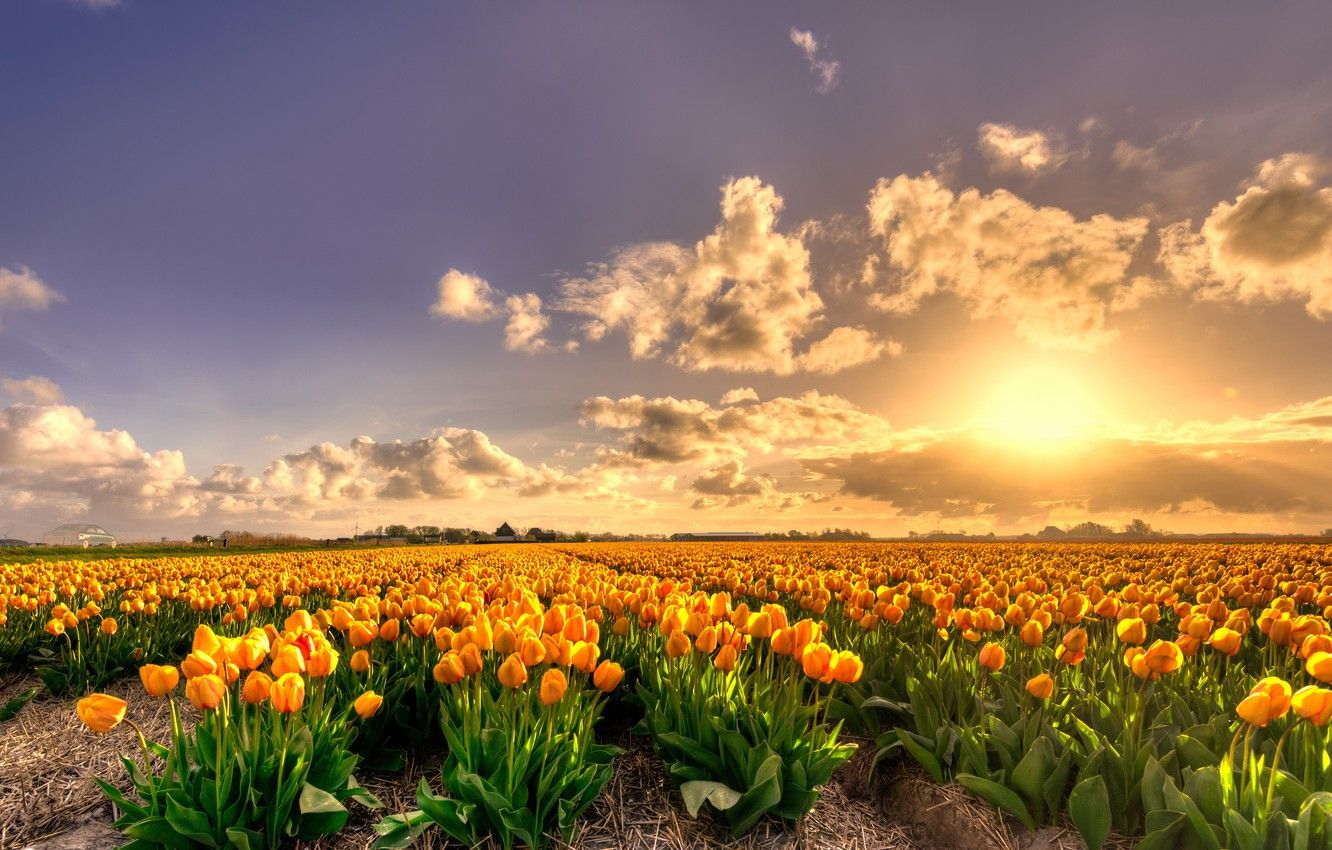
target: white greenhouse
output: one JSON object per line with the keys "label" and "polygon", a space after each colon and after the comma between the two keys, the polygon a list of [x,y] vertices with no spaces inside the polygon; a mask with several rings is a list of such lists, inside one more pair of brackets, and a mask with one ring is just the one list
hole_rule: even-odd
{"label": "white greenhouse", "polygon": [[102,547],[117,547],[118,539],[100,526],[85,524],[64,524],[43,534],[42,544],[54,546],[75,546],[83,548]]}

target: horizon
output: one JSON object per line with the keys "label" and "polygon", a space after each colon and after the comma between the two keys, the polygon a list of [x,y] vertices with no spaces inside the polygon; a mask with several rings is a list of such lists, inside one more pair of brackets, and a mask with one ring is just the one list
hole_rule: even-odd
{"label": "horizon", "polygon": [[491,529],[490,516],[554,530],[671,535],[719,528],[856,529],[887,539],[928,528],[1007,537],[1095,521],[1118,529],[1135,517],[1176,534],[1316,535],[1332,526],[1332,71],[1324,43],[1332,7],[1301,1],[1225,10],[1199,2],[1059,8],[1033,3],[847,8],[787,4],[371,7],[347,2],[192,6],[133,0],[29,0],[0,7],[10,47],[0,58],[0,99],[9,121],[0,180],[0,534],[31,541],[64,522],[90,522],[134,540],[238,529],[325,538],[394,523]]}

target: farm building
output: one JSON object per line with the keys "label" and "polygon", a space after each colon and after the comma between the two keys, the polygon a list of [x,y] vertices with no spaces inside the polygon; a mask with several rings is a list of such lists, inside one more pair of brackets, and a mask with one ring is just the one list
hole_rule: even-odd
{"label": "farm building", "polygon": [[763,535],[752,532],[703,532],[701,533],[677,533],[672,535],[670,540],[675,541],[759,541],[764,539]]}
{"label": "farm building", "polygon": [[82,548],[105,547],[115,548],[119,543],[116,537],[97,525],[71,523],[62,525],[45,533],[42,539],[43,544],[54,546],[77,546]]}
{"label": "farm building", "polygon": [[495,532],[495,538],[496,542],[517,542],[518,538],[517,534],[508,522],[504,522]]}

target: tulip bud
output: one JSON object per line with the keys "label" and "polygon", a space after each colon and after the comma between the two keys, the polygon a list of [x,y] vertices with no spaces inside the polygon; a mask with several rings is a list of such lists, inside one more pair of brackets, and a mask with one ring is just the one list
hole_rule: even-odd
{"label": "tulip bud", "polygon": [[148,664],[141,667],[139,671],[141,680],[146,692],[153,698],[160,698],[174,690],[179,681],[180,674],[174,666]]}
{"label": "tulip bud", "polygon": [[197,709],[206,710],[217,708],[226,696],[227,686],[221,677],[212,673],[208,673],[189,678],[186,685],[186,696]]}
{"label": "tulip bud", "polygon": [[1051,698],[1055,689],[1055,684],[1053,678],[1047,673],[1042,673],[1030,679],[1029,679],[1025,686],[1028,693],[1037,699],[1043,700],[1047,700]]}
{"label": "tulip bud", "polygon": [[600,690],[608,693],[614,690],[620,683],[624,676],[624,670],[618,663],[606,660],[597,667],[593,675],[593,683]]}
{"label": "tulip bud", "polygon": [[358,716],[362,719],[368,719],[376,714],[383,702],[383,697],[372,690],[367,690],[354,701],[353,707]]}
{"label": "tulip bud", "polygon": [[281,713],[286,714],[294,713],[303,707],[306,688],[304,679],[297,673],[291,672],[280,676],[273,682],[270,693],[270,698],[275,709]]}
{"label": "tulip bud", "polygon": [[506,687],[515,689],[520,687],[528,681],[528,676],[526,668],[518,654],[510,654],[501,665],[497,673],[499,681]]}
{"label": "tulip bud", "polygon": [[124,700],[107,694],[95,693],[78,701],[76,705],[76,712],[81,721],[91,730],[100,734],[106,733],[117,726],[124,718],[127,704]]}
{"label": "tulip bud", "polygon": [[273,683],[272,679],[262,671],[254,670],[249,673],[242,688],[242,699],[248,704],[258,704],[269,698]]}
{"label": "tulip bud", "polygon": [[565,674],[558,667],[551,667],[546,670],[540,682],[539,693],[540,700],[543,705],[550,706],[560,701],[566,692],[568,684]]}

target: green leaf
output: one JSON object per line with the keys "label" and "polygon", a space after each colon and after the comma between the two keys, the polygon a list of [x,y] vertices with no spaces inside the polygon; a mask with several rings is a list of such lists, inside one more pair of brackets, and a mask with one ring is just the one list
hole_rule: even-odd
{"label": "green leaf", "polygon": [[1109,797],[1103,778],[1098,774],[1083,779],[1074,788],[1069,797],[1068,806],[1069,815],[1089,850],[1099,850],[1103,845],[1110,832],[1112,816]]}
{"label": "green leaf", "polygon": [[1224,823],[1227,834],[1233,846],[1233,850],[1264,850],[1262,839],[1252,825],[1237,811],[1233,809],[1227,809],[1224,813]]}
{"label": "green leaf", "polygon": [[1056,765],[1053,748],[1047,738],[1039,738],[1033,744],[1026,754],[1013,770],[1011,776],[1011,783],[1022,795],[1037,820],[1043,820],[1044,805],[1043,788],[1044,782]]}
{"label": "green leaf", "polygon": [[1188,820],[1183,813],[1161,809],[1149,813],[1146,819],[1146,834],[1142,841],[1137,844],[1134,850],[1178,850],[1180,843],[1179,838]]}
{"label": "green leaf", "polygon": [[204,813],[189,807],[180,805],[175,799],[168,797],[166,807],[166,819],[176,831],[185,837],[210,847],[219,847],[218,841],[214,840],[212,823]]}
{"label": "green leaf", "polygon": [[740,800],[743,794],[722,783],[710,781],[689,781],[680,785],[680,791],[690,816],[696,818],[703,803],[707,802],[720,812],[734,807]]}
{"label": "green leaf", "polygon": [[960,773],[955,776],[956,781],[973,794],[980,797],[1021,821],[1028,829],[1035,830],[1037,825],[1022,799],[1012,789],[987,779],[970,774]]}
{"label": "green leaf", "polygon": [[226,830],[227,839],[230,845],[238,850],[266,850],[266,841],[262,834],[253,830],[240,827],[231,827]]}
{"label": "green leaf", "polygon": [[168,848],[187,850],[192,847],[191,842],[174,829],[164,816],[146,818],[129,825],[122,830],[127,837],[153,842]]}
{"label": "green leaf", "polygon": [[903,729],[897,729],[896,733],[902,744],[915,759],[927,772],[936,783],[944,783],[943,769],[938,759],[915,740],[913,734]]}
{"label": "green leaf", "polygon": [[4,704],[0,709],[0,722],[8,721],[14,717],[40,692],[40,688],[34,687],[22,692]]}
{"label": "green leaf", "polygon": [[342,829],[349,817],[347,809],[330,793],[306,782],[301,790],[298,802],[300,816],[300,836],[308,840],[323,835],[330,835]]}
{"label": "green leaf", "polygon": [[1220,840],[1197,806],[1183,794],[1173,782],[1167,782],[1163,787],[1164,797],[1168,808],[1184,814],[1194,836],[1210,850],[1222,850]]}

